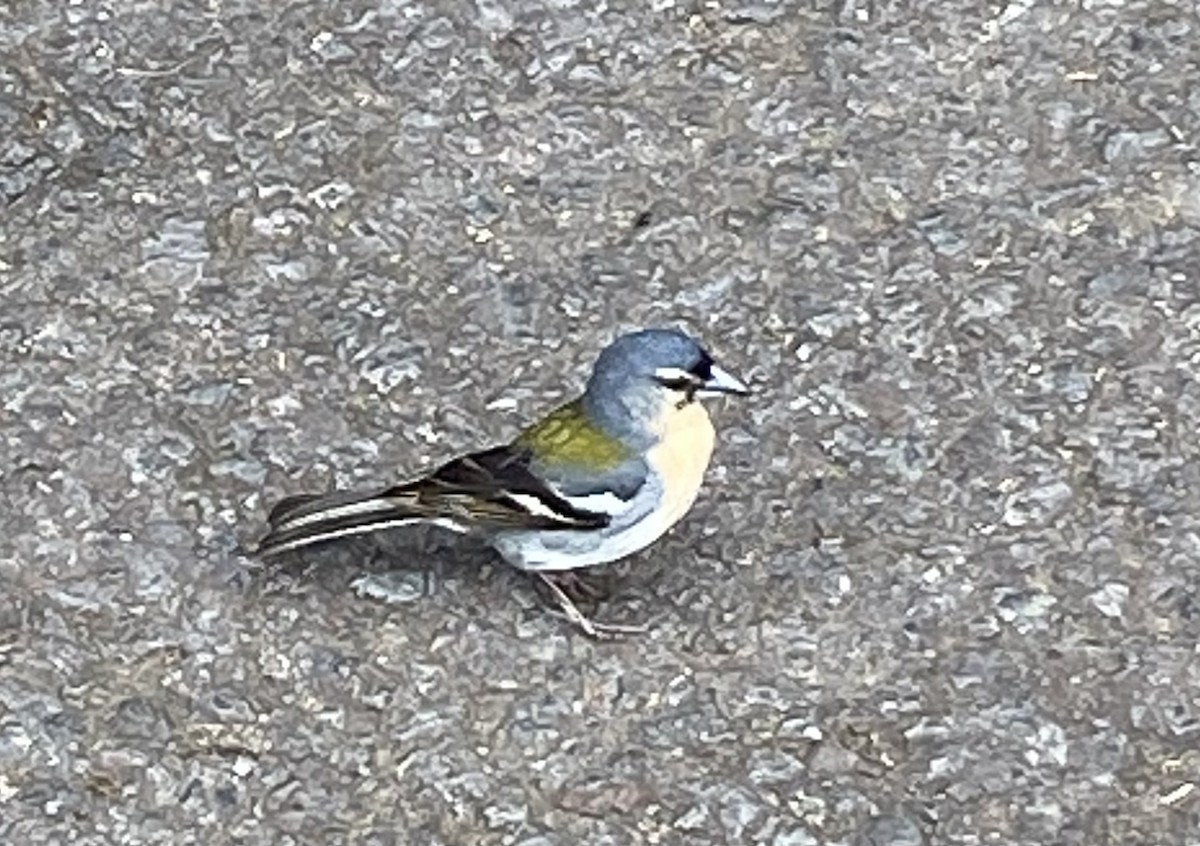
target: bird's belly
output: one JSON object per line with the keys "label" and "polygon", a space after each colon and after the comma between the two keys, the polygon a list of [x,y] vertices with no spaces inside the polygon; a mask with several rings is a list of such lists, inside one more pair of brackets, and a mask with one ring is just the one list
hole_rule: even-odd
{"label": "bird's belly", "polygon": [[588,567],[615,561],[632,554],[650,545],[662,535],[670,525],[653,518],[647,519],[618,531],[607,529],[592,531],[551,530],[506,532],[492,539],[492,545],[508,563],[525,570],[564,570]]}

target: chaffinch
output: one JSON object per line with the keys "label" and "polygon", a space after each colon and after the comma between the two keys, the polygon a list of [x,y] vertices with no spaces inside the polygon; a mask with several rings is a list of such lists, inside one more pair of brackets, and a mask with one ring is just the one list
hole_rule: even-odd
{"label": "chaffinch", "polygon": [[642,629],[594,623],[580,611],[559,582],[569,581],[571,571],[618,560],[649,546],[684,516],[696,499],[714,448],[715,433],[707,411],[698,400],[722,395],[750,393],[746,385],[718,365],[698,342],[677,329],[645,329],[620,336],[600,353],[583,394],[525,429],[513,442],[451,460],[425,476],[372,493],[338,492],[287,497],[269,513],[270,531],[261,542],[257,554],[270,556],[342,537],[422,522],[482,536],[510,565],[536,574],[545,582],[567,618],[591,636]]}

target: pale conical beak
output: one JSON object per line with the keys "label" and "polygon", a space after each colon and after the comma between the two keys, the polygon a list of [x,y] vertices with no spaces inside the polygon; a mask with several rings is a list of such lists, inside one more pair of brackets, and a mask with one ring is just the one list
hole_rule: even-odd
{"label": "pale conical beak", "polygon": [[713,397],[725,394],[729,394],[745,396],[751,393],[750,388],[735,376],[714,363],[711,368],[711,374],[697,393],[698,397]]}

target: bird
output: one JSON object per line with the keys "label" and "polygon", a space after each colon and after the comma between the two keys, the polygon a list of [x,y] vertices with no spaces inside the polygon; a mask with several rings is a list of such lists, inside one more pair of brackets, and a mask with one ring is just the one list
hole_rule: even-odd
{"label": "bird", "polygon": [[677,328],[646,328],[619,335],[598,354],[582,394],[522,430],[513,441],[448,460],[427,474],[377,491],[289,495],[268,512],[269,529],[255,551],[263,559],[349,536],[423,523],[480,537],[510,565],[536,575],[548,588],[562,615],[593,639],[644,630],[645,626],[622,626],[597,622],[585,615],[567,593],[579,570],[615,562],[649,547],[685,516],[697,498],[715,446],[715,428],[702,400],[751,394],[748,385],[718,364],[701,342]]}

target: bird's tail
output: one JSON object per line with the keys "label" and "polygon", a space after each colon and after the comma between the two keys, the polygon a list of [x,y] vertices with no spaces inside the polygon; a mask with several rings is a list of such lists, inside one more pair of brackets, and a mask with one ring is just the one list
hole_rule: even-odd
{"label": "bird's tail", "polygon": [[368,494],[339,492],[291,496],[279,502],[268,515],[270,531],[259,543],[256,554],[264,558],[339,538],[390,528],[420,523],[435,523],[461,532],[467,529],[403,489],[393,488],[386,491]]}
{"label": "bird's tail", "polygon": [[434,524],[457,532],[508,529],[592,530],[608,526],[609,516],[576,508],[530,470],[527,449],[502,446],[453,459],[425,476],[372,494],[338,493],[292,496],[275,505],[268,517],[271,529],[259,546],[256,554],[266,557],[337,538],[418,523]]}

